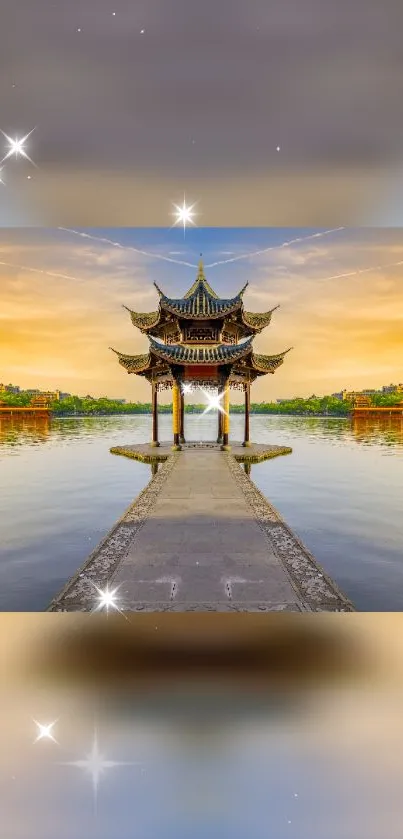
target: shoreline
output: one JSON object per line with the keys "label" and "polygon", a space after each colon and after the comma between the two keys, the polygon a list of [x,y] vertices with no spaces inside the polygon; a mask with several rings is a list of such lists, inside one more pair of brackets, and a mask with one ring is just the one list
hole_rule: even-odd
{"label": "shoreline", "polygon": [[[70,419],[93,418],[123,416],[129,417],[138,416],[146,416],[151,417],[153,413],[149,412],[117,412],[105,413],[79,414],[50,414],[50,418],[55,419]],[[274,416],[293,417],[310,418],[333,419],[347,420],[352,418],[351,414],[345,415],[313,414],[265,412],[251,411],[249,416]],[[185,414],[196,416],[202,416],[204,412],[188,411],[185,410]],[[172,416],[172,412],[161,411],[158,416]],[[238,415],[243,416],[245,412],[235,411],[230,415],[234,416]]]}

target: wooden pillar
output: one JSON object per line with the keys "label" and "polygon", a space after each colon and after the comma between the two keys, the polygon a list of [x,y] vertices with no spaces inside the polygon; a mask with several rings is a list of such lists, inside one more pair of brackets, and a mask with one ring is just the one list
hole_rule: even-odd
{"label": "wooden pillar", "polygon": [[224,450],[230,450],[229,441],[230,420],[229,416],[230,404],[230,395],[229,380],[227,380],[225,384],[223,402],[223,408],[224,412],[222,416],[223,441],[221,447]]}
{"label": "wooden pillar", "polygon": [[245,398],[245,408],[244,431],[244,437],[243,446],[246,447],[250,446],[249,415],[250,417],[250,386],[249,381],[245,386],[245,392],[244,390]]}
{"label": "wooden pillar", "polygon": [[154,447],[158,447],[160,444],[158,440],[158,409],[157,388],[156,384],[152,382],[152,441],[151,445]]}
{"label": "wooden pillar", "polygon": [[184,393],[182,389],[180,389],[180,426],[179,431],[180,439],[180,443],[185,443],[184,430],[184,401],[185,403],[184,397]]}
{"label": "wooden pillar", "polygon": [[172,398],[173,420],[173,450],[181,450],[180,441],[180,391],[179,384],[175,381],[172,388]]}
{"label": "wooden pillar", "polygon": [[220,444],[223,442],[223,421],[222,423],[223,418],[223,414],[221,410],[218,410],[218,426],[217,443]]}

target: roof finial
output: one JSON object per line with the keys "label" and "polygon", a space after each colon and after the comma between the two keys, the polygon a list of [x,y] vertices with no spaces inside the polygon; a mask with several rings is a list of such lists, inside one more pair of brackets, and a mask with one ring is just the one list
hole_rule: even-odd
{"label": "roof finial", "polygon": [[200,258],[198,266],[198,278],[200,279],[204,278],[204,268],[202,256],[202,253],[200,253]]}

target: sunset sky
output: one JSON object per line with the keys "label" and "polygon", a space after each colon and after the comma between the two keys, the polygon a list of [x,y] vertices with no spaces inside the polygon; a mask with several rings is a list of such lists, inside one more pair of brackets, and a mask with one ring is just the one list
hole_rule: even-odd
{"label": "sunset sky", "polygon": [[265,376],[252,386],[252,401],[330,393],[344,389],[376,388],[403,380],[403,231],[398,229],[342,229],[331,232],[309,229],[208,229],[199,227],[184,229],[95,229],[75,232],[29,228],[0,230],[0,382],[17,384],[24,388],[55,389],[85,395],[118,397],[136,401],[149,401],[151,388],[142,378],[127,375],[110,351],[110,346],[128,354],[146,352],[148,340],[134,328],[122,304],[138,311],[153,311],[159,303],[154,281],[170,296],[182,296],[195,280],[201,251],[208,281],[220,296],[234,296],[246,282],[250,282],[243,299],[248,310],[264,311],[280,304],[269,327],[254,341],[257,352],[274,353],[294,347],[274,376]]}

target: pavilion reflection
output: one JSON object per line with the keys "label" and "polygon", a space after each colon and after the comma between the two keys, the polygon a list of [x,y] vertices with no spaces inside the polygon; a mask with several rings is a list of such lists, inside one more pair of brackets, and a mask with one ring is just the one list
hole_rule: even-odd
{"label": "pavilion reflection", "polygon": [[15,444],[21,443],[25,441],[27,437],[36,442],[47,442],[50,436],[51,430],[51,422],[50,417],[46,416],[31,417],[11,416],[0,417],[0,443]]}
{"label": "pavilion reflection", "polygon": [[352,434],[357,442],[365,444],[378,443],[389,445],[403,445],[403,417],[398,415],[392,416],[371,417],[359,416],[353,417],[351,421],[351,428]]}

